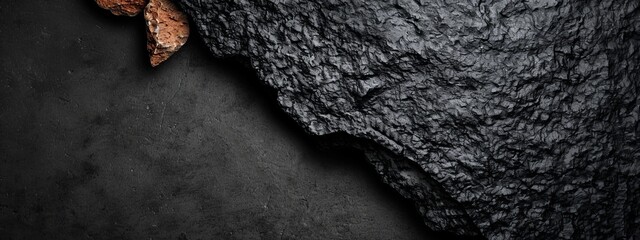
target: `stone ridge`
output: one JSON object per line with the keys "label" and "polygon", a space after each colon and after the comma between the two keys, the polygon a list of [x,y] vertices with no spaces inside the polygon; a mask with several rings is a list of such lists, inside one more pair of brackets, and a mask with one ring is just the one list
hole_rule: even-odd
{"label": "stone ridge", "polygon": [[367,155],[385,181],[406,197],[415,201],[428,227],[436,231],[447,231],[462,235],[483,235],[490,239],[576,239],[609,238],[630,239],[640,236],[640,121],[640,51],[640,3],[635,0],[606,0],[468,1],[452,4],[441,1],[370,1],[358,0],[296,1],[266,0],[262,1],[176,0],[193,21],[205,42],[215,56],[245,56],[263,81],[278,92],[278,101],[285,111],[312,134],[323,135],[338,133],[375,142],[377,147],[367,147]]}

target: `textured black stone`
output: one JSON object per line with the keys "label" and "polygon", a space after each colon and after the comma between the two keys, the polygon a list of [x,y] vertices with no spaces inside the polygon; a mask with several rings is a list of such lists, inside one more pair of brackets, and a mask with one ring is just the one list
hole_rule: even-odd
{"label": "textured black stone", "polygon": [[640,237],[640,124],[640,68],[640,2],[636,0],[425,1],[419,0],[374,1],[356,0],[291,1],[277,0],[178,0],[215,56],[245,56],[262,80],[278,92],[278,101],[284,110],[311,133],[318,135],[341,133],[359,140],[345,143],[364,149],[384,180],[406,197],[415,201],[429,229],[465,235],[482,235],[491,239],[620,238]]}

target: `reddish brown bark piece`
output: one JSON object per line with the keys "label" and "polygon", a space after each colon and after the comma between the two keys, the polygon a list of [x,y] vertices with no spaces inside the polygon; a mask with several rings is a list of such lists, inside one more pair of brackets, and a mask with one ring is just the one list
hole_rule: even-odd
{"label": "reddish brown bark piece", "polygon": [[147,0],[96,0],[96,3],[102,8],[108,10],[115,15],[124,16],[134,16],[141,12],[147,4]]}
{"label": "reddish brown bark piece", "polygon": [[149,52],[151,65],[154,67],[166,60],[182,46],[186,43],[189,35],[189,24],[186,15],[175,5],[169,0],[150,0],[145,10],[144,15],[147,26],[147,40],[148,38],[147,49]]}

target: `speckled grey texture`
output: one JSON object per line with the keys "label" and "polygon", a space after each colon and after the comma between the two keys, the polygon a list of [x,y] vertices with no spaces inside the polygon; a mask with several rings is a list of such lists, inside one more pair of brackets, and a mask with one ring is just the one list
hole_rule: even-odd
{"label": "speckled grey texture", "polygon": [[309,1],[261,0],[178,0],[215,56],[245,56],[267,85],[277,90],[281,107],[311,133],[319,135],[338,133],[373,141],[368,155],[385,180],[405,196],[416,201],[428,227],[438,231],[448,231],[463,235],[483,235],[491,239],[631,238],[640,236],[640,186],[639,90],[640,3],[636,0],[441,1],[404,0],[388,1],[341,0]]}

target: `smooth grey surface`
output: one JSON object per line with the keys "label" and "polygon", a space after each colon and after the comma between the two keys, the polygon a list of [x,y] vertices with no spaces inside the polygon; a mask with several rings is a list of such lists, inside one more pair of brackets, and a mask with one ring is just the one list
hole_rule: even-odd
{"label": "smooth grey surface", "polygon": [[0,239],[432,239],[411,204],[402,200],[395,192],[379,181],[373,169],[358,153],[317,150],[303,132],[274,105],[276,97],[267,94],[249,70],[209,57],[208,52],[194,36],[180,52],[155,70],[148,67],[144,43],[144,21],[140,18],[111,17],[88,0],[31,1],[9,0],[0,3],[0,123]]}
{"label": "smooth grey surface", "polygon": [[466,0],[462,1],[388,0],[177,0],[196,23],[207,45],[215,56],[244,56],[263,81],[278,92],[278,100],[283,109],[309,132],[319,135],[342,134],[353,138],[346,145],[365,145],[369,158],[386,182],[416,203],[429,228],[465,235],[482,235],[492,239],[640,239],[640,22],[640,0]]}

